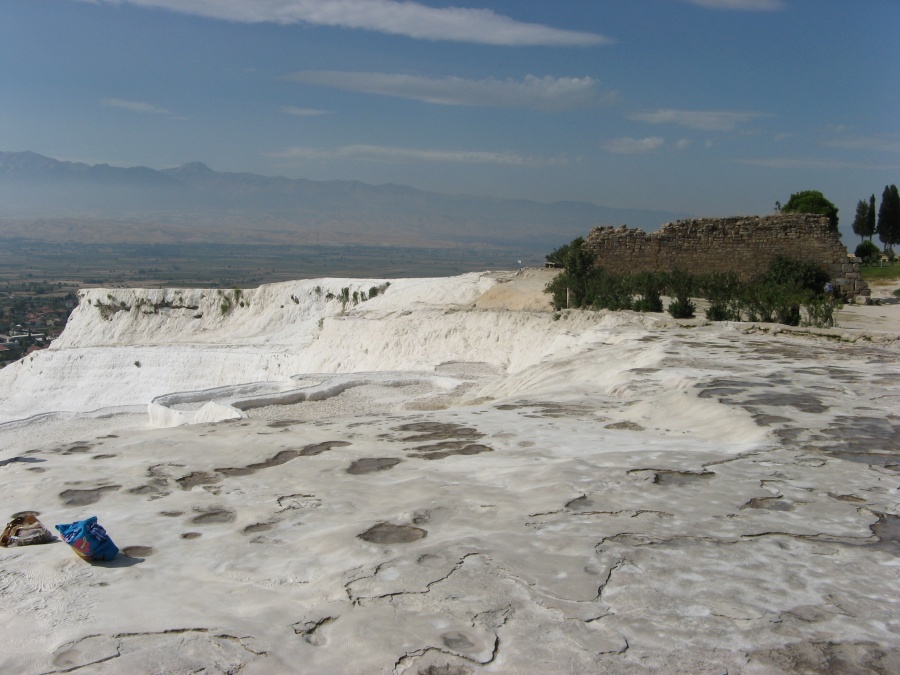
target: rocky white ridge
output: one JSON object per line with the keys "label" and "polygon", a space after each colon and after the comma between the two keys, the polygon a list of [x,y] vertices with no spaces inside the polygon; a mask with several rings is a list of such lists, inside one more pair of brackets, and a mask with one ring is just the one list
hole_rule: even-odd
{"label": "rocky white ridge", "polygon": [[[0,371],[4,419],[54,411],[83,412],[148,404],[154,398],[179,391],[258,382],[289,382],[292,375],[307,372],[414,369],[434,366],[434,359],[417,342],[429,336],[401,335],[402,329],[387,328],[388,335],[376,335],[372,327],[383,327],[385,317],[403,317],[415,309],[431,313],[428,307],[460,307],[469,304],[497,281],[481,274],[469,274],[449,282],[431,279],[395,280],[328,279],[272,284],[238,292],[203,289],[95,289],[84,291],[61,337],[48,349]],[[369,294],[372,288],[383,288],[382,294],[364,302],[353,303],[353,295]],[[390,349],[392,338],[408,343],[399,349]],[[442,352],[452,358],[455,345],[449,344]],[[340,300],[343,288],[347,288],[350,302]],[[359,319],[371,320],[360,327]]]}

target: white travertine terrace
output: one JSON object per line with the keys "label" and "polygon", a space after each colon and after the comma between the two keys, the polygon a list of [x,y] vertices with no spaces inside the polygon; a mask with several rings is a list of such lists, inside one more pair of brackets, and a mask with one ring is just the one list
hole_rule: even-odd
{"label": "white travertine terrace", "polygon": [[[377,297],[353,304],[352,297],[386,281],[326,279],[273,284],[246,291],[101,289],[87,291],[58,342],[0,372],[0,514],[34,510],[47,526],[96,515],[124,553],[113,563],[87,565],[62,543],[0,550],[1,672],[567,673],[900,671],[900,493],[898,305],[855,307],[838,316],[840,329],[821,331],[687,321],[629,313],[551,312],[540,290],[552,272],[528,271],[392,281]],[[348,288],[352,300],[342,307],[340,289]]]}

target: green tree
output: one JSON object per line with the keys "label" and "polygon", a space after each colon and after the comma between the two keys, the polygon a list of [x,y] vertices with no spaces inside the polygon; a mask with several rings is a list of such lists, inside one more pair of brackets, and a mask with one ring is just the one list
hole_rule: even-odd
{"label": "green tree", "polygon": [[561,263],[565,270],[549,283],[547,289],[554,297],[554,304],[557,308],[572,307],[580,307],[584,304],[588,289],[588,283],[594,263],[594,257],[587,249],[583,248],[584,238],[578,237],[570,243],[554,251],[546,256],[548,261]]}
{"label": "green tree", "polygon": [[885,187],[882,197],[882,201],[879,210],[876,231],[884,247],[884,251],[892,250],[894,244],[900,244],[900,194],[895,184]]}
{"label": "green tree", "polygon": [[787,203],[782,206],[781,213],[803,213],[823,215],[829,218],[831,231],[838,232],[838,208],[831,202],[819,191],[808,190],[792,194]]}
{"label": "green tree", "polygon": [[867,237],[871,243],[872,238],[876,231],[876,218],[875,197],[873,193],[870,197],[868,214],[866,232],[867,230]]}
{"label": "green tree", "polygon": [[865,200],[859,200],[856,208],[856,212],[852,227],[853,233],[861,237],[861,242],[865,240],[868,223],[869,203]]}
{"label": "green tree", "polygon": [[572,290],[575,297],[576,307],[581,305],[587,290],[587,283],[589,275],[594,263],[594,257],[588,250],[583,247],[584,240],[579,237],[572,244],[564,260],[564,266],[573,286]]}
{"label": "green tree", "polygon": [[576,246],[580,247],[584,242],[583,237],[578,237],[569,244],[565,244],[545,256],[545,257],[548,262],[555,263],[561,266],[564,266],[566,258],[572,246]]}

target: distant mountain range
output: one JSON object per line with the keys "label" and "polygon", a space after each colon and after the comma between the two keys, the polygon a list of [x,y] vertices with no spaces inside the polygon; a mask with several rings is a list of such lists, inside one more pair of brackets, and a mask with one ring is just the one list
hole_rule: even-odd
{"label": "distant mountain range", "polygon": [[[374,185],[353,181],[317,181],[215,171],[199,161],[162,171],[140,166],[126,168],[61,161],[32,152],[0,152],[0,220],[3,224],[36,219],[77,221],[82,229],[92,222],[110,229],[109,236],[124,236],[114,223],[128,223],[128,236],[147,239],[151,230],[156,241],[187,236],[194,241],[277,241],[425,245],[489,245],[537,247],[559,246],[599,225],[627,225],[652,231],[687,214],[647,210],[609,208],[585,202],[564,201],[554,203],[435,193],[395,184]],[[20,236],[15,227],[0,227],[0,236]],[[76,237],[79,227],[66,230]]]}

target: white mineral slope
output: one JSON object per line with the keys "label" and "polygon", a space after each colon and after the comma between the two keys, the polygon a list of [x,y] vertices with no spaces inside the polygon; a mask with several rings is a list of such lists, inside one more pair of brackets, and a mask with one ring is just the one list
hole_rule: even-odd
{"label": "white mineral slope", "polygon": [[265,404],[293,386],[329,393],[322,398],[247,407],[245,419],[175,428],[138,428],[136,414],[99,417],[69,412],[0,426],[0,515],[33,510],[50,526],[96,515],[123,551],[115,561],[91,566],[62,543],[0,550],[0,673],[900,673],[900,361],[896,342],[855,344],[623,313],[508,311],[535,306],[516,290],[514,274],[393,283],[384,296],[341,311],[314,298],[316,282],[262,288],[247,306],[223,314],[213,296],[205,332],[158,298],[160,313],[117,312],[107,321],[96,307],[80,306],[63,341],[2,374],[7,419],[38,410],[93,410],[162,395],[175,414],[240,400]]}
{"label": "white mineral slope", "polygon": [[[477,309],[471,307],[500,282],[508,283],[512,275],[470,274],[455,278],[396,280],[378,297],[345,308],[336,297],[344,286],[352,293],[383,285],[385,281],[331,279],[274,284],[243,292],[238,300],[229,290],[232,306],[223,312],[220,307],[225,295],[213,290],[87,290],[60,339],[53,346],[0,371],[0,421],[5,422],[53,412],[87,412],[141,409],[162,395],[259,382],[290,384],[292,376],[307,373],[341,373],[407,371],[431,372],[447,362],[482,362],[503,373],[522,376],[485,396],[511,396],[536,378],[547,379],[560,359],[579,363],[579,354],[606,347],[591,369],[573,368],[575,379],[589,379],[592,389],[621,387],[623,372],[658,359],[661,348],[639,342],[654,320],[637,315],[576,313],[561,321],[548,312]],[[568,378],[557,375],[555,380],[564,386]]]}
{"label": "white mineral slope", "polygon": [[[241,291],[236,298],[234,290],[196,289],[93,289],[81,292],[79,305],[54,348],[63,349],[82,347],[187,344],[280,345],[292,347],[302,346],[313,335],[319,319],[343,313],[373,309],[410,311],[431,306],[446,308],[468,306],[498,281],[493,275],[471,272],[460,277],[392,280],[374,279],[321,279],[269,284]],[[347,288],[351,298],[354,293],[369,293],[372,287],[381,287],[382,293],[367,302],[342,304],[339,299],[343,288]],[[103,308],[111,319],[101,321]],[[231,306],[222,309],[226,300]]]}
{"label": "white mineral slope", "polygon": [[[94,289],[84,292],[61,337],[47,350],[35,354],[0,371],[0,422],[54,411],[85,412],[113,407],[144,406],[154,398],[168,393],[260,381],[286,381],[294,374],[313,371],[342,372],[359,369],[358,359],[374,365],[369,370],[397,369],[408,363],[417,368],[435,364],[433,357],[408,355],[395,358],[389,349],[368,359],[361,359],[367,348],[364,334],[338,338],[342,349],[351,341],[354,345],[345,357],[335,356],[334,330],[329,327],[327,339],[321,339],[325,325],[335,319],[364,317],[373,312],[395,316],[439,305],[441,313],[468,305],[497,282],[488,274],[470,274],[448,279],[368,280],[330,279],[273,284],[242,292],[193,289]],[[339,299],[342,287],[360,293],[389,284],[385,292],[369,301],[344,306]],[[351,332],[365,331],[368,325],[354,322],[340,324]],[[231,304],[222,311],[226,296]]]}

